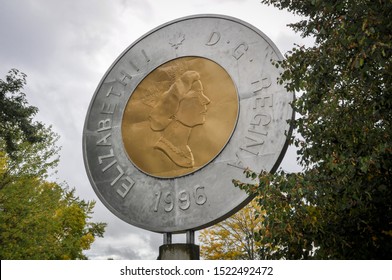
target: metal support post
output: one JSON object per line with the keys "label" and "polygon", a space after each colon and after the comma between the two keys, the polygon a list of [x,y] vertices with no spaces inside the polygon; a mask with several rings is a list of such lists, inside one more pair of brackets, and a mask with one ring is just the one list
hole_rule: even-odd
{"label": "metal support post", "polygon": [[172,233],[164,233],[163,236],[163,244],[166,245],[172,244]]}

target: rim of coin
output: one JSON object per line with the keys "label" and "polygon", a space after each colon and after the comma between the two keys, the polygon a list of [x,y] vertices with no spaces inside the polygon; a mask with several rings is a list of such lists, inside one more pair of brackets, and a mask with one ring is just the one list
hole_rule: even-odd
{"label": "rim of coin", "polygon": [[[287,121],[294,117],[294,113],[289,103],[294,99],[294,93],[287,93],[283,86],[275,82],[279,75],[279,69],[272,65],[270,60],[282,60],[283,57],[273,42],[262,32],[253,26],[239,19],[227,16],[211,14],[202,14],[180,18],[161,25],[142,36],[129,46],[111,65],[99,83],[89,106],[83,132],[83,155],[87,174],[95,192],[104,205],[114,214],[129,224],[155,232],[170,232],[177,233],[204,228],[220,221],[229,216],[247,204],[252,198],[231,183],[233,179],[247,181],[243,173],[245,168],[275,172],[284,156],[292,130]],[[131,160],[124,143],[122,123],[127,106],[139,85],[155,70],[169,62],[188,57],[207,59],[217,64],[227,72],[234,84],[238,101],[235,121],[226,141],[210,159],[200,167],[188,172],[167,176],[162,176],[146,172]],[[156,145],[158,150],[168,158],[171,165],[177,168],[189,168],[194,167],[174,158],[162,146]],[[191,86],[185,91],[200,99],[203,95],[196,95],[197,90],[189,89],[202,88],[210,83],[195,79],[195,87]],[[141,112],[134,117],[142,116],[145,126],[162,134],[163,129],[147,120],[146,115]],[[198,129],[208,124],[217,129],[222,126],[211,122],[207,111],[204,121],[199,121]],[[204,148],[197,149],[197,145],[190,146],[194,157],[201,155]],[[186,116],[187,121],[179,121],[189,127],[194,127]],[[198,71],[206,77],[204,70],[198,66]],[[204,94],[209,101],[208,91]],[[183,70],[177,76],[185,75]],[[222,114],[219,110],[215,116]],[[146,104],[151,101],[146,99]],[[173,86],[174,82],[168,84]]]}

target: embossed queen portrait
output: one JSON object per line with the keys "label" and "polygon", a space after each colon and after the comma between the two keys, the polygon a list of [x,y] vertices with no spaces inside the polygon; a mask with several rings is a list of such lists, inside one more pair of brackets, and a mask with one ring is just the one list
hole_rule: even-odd
{"label": "embossed queen portrait", "polygon": [[185,57],[173,60],[160,66],[150,73],[138,86],[129,100],[124,113],[122,125],[122,131],[124,146],[132,163],[143,172],[156,177],[170,178],[188,174],[206,165],[217,156],[227,143],[234,129],[238,114],[238,98],[234,84],[225,70],[213,61],[204,58],[194,57]]}
{"label": "embossed queen portrait", "polygon": [[205,121],[205,116],[207,112],[207,105],[211,102],[203,93],[203,89],[198,72],[194,71],[186,71],[170,86],[169,90],[163,93],[159,100],[150,113],[150,124],[153,131],[161,132],[161,136],[154,146],[154,148],[158,149],[165,153],[175,164],[181,167],[188,168],[194,167],[194,157],[191,149],[188,143],[192,128],[198,125],[202,125]]}

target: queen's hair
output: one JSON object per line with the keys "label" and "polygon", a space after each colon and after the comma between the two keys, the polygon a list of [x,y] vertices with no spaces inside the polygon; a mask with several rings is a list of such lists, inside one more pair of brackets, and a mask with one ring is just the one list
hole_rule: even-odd
{"label": "queen's hair", "polygon": [[161,97],[157,103],[151,111],[149,116],[151,128],[155,131],[162,131],[170,124],[173,119],[173,117],[176,113],[178,111],[180,102],[187,93],[192,87],[193,83],[200,80],[200,76],[198,72],[194,71],[186,71],[173,83],[167,91],[163,93]]}

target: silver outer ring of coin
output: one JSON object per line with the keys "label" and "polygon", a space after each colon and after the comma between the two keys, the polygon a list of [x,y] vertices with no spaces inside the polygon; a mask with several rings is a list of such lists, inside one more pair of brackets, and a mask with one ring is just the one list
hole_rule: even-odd
{"label": "silver outer ring of coin", "polygon": [[[98,85],[87,112],[83,134],[83,153],[86,170],[94,191],[107,208],[114,214],[129,224],[151,231],[179,233],[189,230],[198,230],[214,224],[228,217],[246,205],[252,198],[243,191],[233,185],[232,180],[237,179],[246,182],[243,170],[249,168],[258,172],[262,170],[275,172],[279,165],[286,151],[291,128],[287,121],[295,116],[289,102],[294,100],[294,94],[286,91],[283,85],[276,83],[280,71],[270,62],[284,59],[278,49],[266,35],[246,22],[227,16],[206,14],[180,18],[157,27],[137,40],[120,55],[108,70]],[[207,166],[191,174],[171,179],[160,179],[145,174],[133,165],[127,155],[122,142],[121,123],[126,104],[139,83],[152,71],[161,65],[173,59],[187,56],[194,56],[210,59],[225,69],[234,81],[239,98],[239,113],[236,127],[229,141],[217,157],[212,160]]]}

